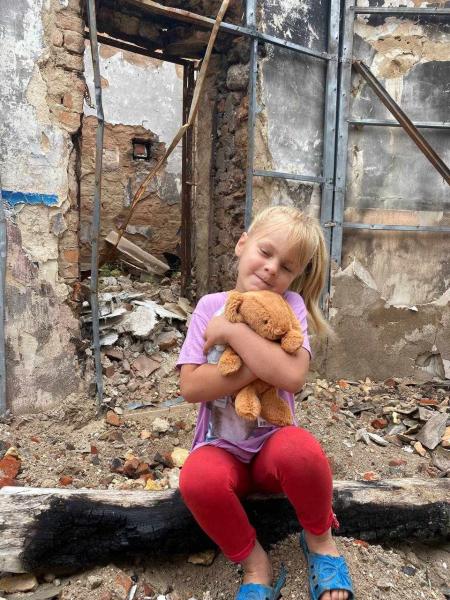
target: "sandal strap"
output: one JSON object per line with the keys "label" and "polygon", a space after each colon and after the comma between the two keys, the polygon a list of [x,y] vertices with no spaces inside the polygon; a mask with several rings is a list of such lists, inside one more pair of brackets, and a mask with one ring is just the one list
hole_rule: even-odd
{"label": "sandal strap", "polygon": [[324,592],[334,590],[343,590],[349,593],[349,600],[354,599],[354,593],[351,579],[347,564],[343,556],[339,556],[323,555],[315,553],[309,551],[303,531],[300,536],[300,542],[308,564],[308,573],[311,596],[312,600],[318,600]]}
{"label": "sandal strap", "polygon": [[242,584],[239,589],[235,600],[279,600],[281,590],[285,584],[287,572],[286,568],[283,563],[281,566],[279,575],[273,587],[265,586],[266,585],[252,583],[246,584]]}

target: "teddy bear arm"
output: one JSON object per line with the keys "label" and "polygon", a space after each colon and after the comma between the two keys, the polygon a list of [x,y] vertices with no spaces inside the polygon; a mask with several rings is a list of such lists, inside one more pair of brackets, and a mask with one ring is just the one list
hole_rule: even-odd
{"label": "teddy bear arm", "polygon": [[242,365],[242,361],[238,354],[230,347],[227,347],[224,351],[218,363],[219,372],[223,375],[231,374],[237,372]]}
{"label": "teddy bear arm", "polygon": [[291,326],[285,335],[281,340],[281,346],[286,352],[291,353],[295,353],[302,345],[304,338],[301,328],[300,324],[294,312],[288,303],[287,305],[288,309],[290,318],[290,322]]}

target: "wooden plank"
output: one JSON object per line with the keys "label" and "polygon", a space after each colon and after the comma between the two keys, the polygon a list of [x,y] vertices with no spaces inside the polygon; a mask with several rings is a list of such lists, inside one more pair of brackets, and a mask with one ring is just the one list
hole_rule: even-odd
{"label": "wooden plank", "polygon": [[[211,543],[198,527],[182,500],[178,490],[158,492],[103,490],[44,489],[12,487],[5,487],[0,492],[0,571],[15,572],[49,572],[75,570],[96,564],[104,564],[112,560],[136,555],[159,556],[195,551],[210,547]],[[450,509],[450,481],[446,479],[422,480],[413,478],[372,482],[358,481],[335,481],[334,486],[334,508],[341,525],[338,534],[374,541],[409,539],[444,539],[449,535]],[[290,503],[283,496],[260,496],[251,498],[245,503],[250,519],[257,529],[259,538],[266,544],[273,543],[298,530],[298,522]]]}
{"label": "wooden plank", "polygon": [[154,273],[161,275],[168,271],[170,267],[164,262],[158,259],[121,235],[119,240],[119,234],[115,231],[111,231],[105,239],[109,243],[114,246],[118,243],[117,247],[119,251],[129,257],[132,261],[136,261],[139,267],[144,268]]}

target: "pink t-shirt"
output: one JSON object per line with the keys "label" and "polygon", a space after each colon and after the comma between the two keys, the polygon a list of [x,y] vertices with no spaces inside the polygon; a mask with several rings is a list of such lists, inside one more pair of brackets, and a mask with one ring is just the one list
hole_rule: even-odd
{"label": "pink t-shirt", "polygon": [[[244,462],[250,462],[254,455],[260,450],[266,439],[279,428],[260,419],[256,421],[248,421],[239,417],[234,410],[233,398],[229,396],[209,402],[201,402],[191,451],[203,445],[213,445],[227,450]],[[190,364],[202,365],[208,362],[217,363],[218,357],[211,352],[206,356],[203,350],[205,341],[203,336],[210,319],[223,308],[227,298],[227,292],[221,292],[203,296],[198,303],[192,315],[186,338],[181,349],[177,365]],[[299,320],[304,336],[303,348],[311,352],[307,330],[307,310],[302,298],[297,292],[287,291],[284,295]],[[289,404],[294,420],[294,394],[279,389],[279,395]]]}

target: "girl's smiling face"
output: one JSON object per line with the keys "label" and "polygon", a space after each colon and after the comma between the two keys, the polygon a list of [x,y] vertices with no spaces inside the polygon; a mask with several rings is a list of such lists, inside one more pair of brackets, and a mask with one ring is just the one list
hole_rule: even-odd
{"label": "girl's smiling face", "polygon": [[284,294],[296,277],[300,275],[298,253],[288,242],[282,228],[249,233],[243,233],[235,248],[235,254],[239,259],[236,289],[241,292],[263,290],[269,290],[280,294]]}

